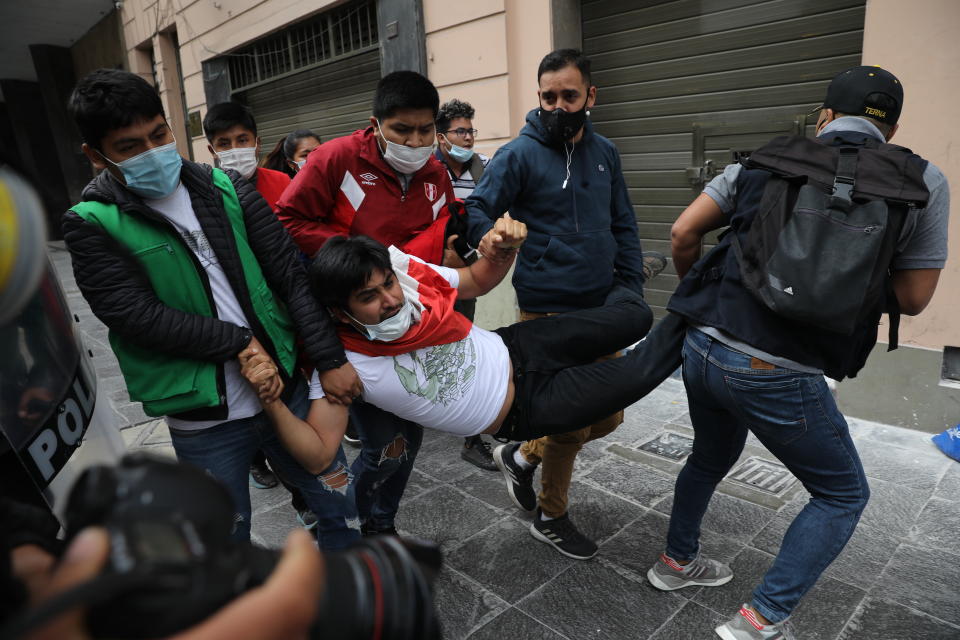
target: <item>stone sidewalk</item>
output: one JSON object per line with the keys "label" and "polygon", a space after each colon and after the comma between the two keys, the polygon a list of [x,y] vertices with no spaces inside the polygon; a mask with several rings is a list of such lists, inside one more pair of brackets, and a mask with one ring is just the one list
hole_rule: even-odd
{"label": "stone sidewalk", "polygon": [[[675,478],[692,436],[682,382],[672,379],[626,411],[626,423],[608,437],[588,444],[578,458],[571,494],[571,517],[584,532],[600,544],[599,554],[589,562],[570,560],[529,536],[530,516],[512,506],[499,473],[479,470],[458,458],[462,439],[428,430],[397,520],[401,532],[438,541],[445,552],[445,566],[436,587],[436,601],[448,639],[497,640],[504,638],[547,640],[595,638],[667,640],[716,639],[711,628],[737,610],[769,565],[786,528],[808,498],[804,490],[752,436],[739,464],[721,485],[704,522],[703,547],[706,554],[732,564],[735,580],[719,589],[693,588],[665,594],[647,585],[644,575],[663,547]],[[872,498],[850,543],[791,618],[791,631],[800,640],[957,640],[960,636],[960,465],[937,451],[926,434],[850,418],[850,427],[871,483]],[[148,419],[128,397],[101,324],[90,313],[75,287],[67,254],[54,245],[50,251],[103,384],[107,386],[128,447],[173,454],[164,422]],[[284,489],[252,490],[254,542],[277,547],[297,522]]]}

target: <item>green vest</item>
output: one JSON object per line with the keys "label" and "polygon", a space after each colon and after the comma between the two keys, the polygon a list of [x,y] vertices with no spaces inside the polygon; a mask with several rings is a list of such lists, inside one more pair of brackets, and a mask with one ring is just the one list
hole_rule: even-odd
{"label": "green vest", "polygon": [[[146,220],[137,215],[121,212],[116,205],[87,201],[70,208],[87,222],[97,225],[127,249],[142,266],[157,296],[165,305],[192,314],[215,317],[215,306],[206,289],[193,254],[173,228]],[[218,365],[213,362],[160,352],[140,346],[135,336],[123,336],[110,329],[109,339],[122,371],[131,400],[142,402],[145,414],[152,416],[163,416],[201,408],[216,407],[226,402],[217,389]],[[279,362],[288,375],[292,374],[296,360],[294,330],[286,307],[267,285],[258,262],[249,244],[241,206],[229,177],[219,169],[213,169],[213,183],[222,192],[223,202],[233,233],[253,309],[257,318],[274,345]]]}

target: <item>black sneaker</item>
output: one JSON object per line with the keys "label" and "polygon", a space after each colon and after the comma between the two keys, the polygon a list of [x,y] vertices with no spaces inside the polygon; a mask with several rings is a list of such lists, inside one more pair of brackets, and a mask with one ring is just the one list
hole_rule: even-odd
{"label": "black sneaker", "polygon": [[272,472],[266,464],[259,464],[255,462],[250,466],[249,473],[249,485],[258,489],[269,489],[277,486],[278,482],[276,475]]}
{"label": "black sneaker", "polygon": [[358,436],[355,426],[350,422],[349,422],[345,431],[343,438],[344,441],[351,445],[355,447],[361,446],[361,442]]}
{"label": "black sneaker", "polygon": [[654,251],[644,251],[642,254],[642,270],[645,281],[649,281],[663,271],[667,265],[667,258],[661,253]]}
{"label": "black sneaker", "polygon": [[586,560],[592,558],[598,552],[598,546],[577,530],[567,514],[547,521],[541,520],[541,511],[538,506],[533,522],[530,527],[530,532],[533,537],[540,541],[551,545],[562,554],[568,557],[579,560]]}
{"label": "black sneaker", "polygon": [[520,443],[498,445],[493,453],[493,458],[496,465],[502,473],[505,479],[508,492],[513,502],[517,507],[526,511],[533,511],[537,506],[537,499],[532,484],[535,468],[525,469],[514,461],[514,452],[521,447]]}
{"label": "black sneaker", "polygon": [[466,438],[460,453],[461,458],[470,463],[482,469],[496,471],[498,468],[493,458],[489,444],[478,435]]}

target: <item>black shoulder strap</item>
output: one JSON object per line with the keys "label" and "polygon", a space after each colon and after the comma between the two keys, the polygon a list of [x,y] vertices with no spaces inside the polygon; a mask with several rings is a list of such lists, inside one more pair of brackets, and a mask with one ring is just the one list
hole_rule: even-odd
{"label": "black shoulder strap", "polygon": [[470,167],[471,176],[475,184],[479,183],[480,179],[483,174],[485,169],[481,160],[478,154],[474,153]]}

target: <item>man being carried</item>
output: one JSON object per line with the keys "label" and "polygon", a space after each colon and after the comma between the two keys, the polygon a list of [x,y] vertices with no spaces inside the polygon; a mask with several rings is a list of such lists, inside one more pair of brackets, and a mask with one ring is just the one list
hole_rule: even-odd
{"label": "man being carried", "polygon": [[[454,269],[429,265],[363,237],[331,239],[318,254],[310,270],[310,287],[338,320],[340,336],[363,384],[362,400],[429,428],[465,436],[484,433],[519,441],[552,433],[560,433],[629,405],[650,392],[676,368],[679,358],[653,358],[649,354],[675,342],[683,324],[672,315],[624,358],[595,362],[597,355],[627,348],[648,333],[653,318],[650,309],[639,295],[623,287],[614,288],[603,306],[518,323],[492,332],[481,329],[452,310],[457,296],[474,297],[484,294],[503,279],[513,259],[480,259],[468,268]],[[347,408],[327,401],[319,385],[311,384],[311,406],[306,422],[296,416],[280,401],[264,400],[264,406],[289,450],[306,468],[324,468],[336,450],[347,421]],[[526,227],[505,214],[484,237],[500,254],[513,254],[526,236]],[[253,348],[242,353],[244,376],[255,386],[274,386],[275,366]]]}

